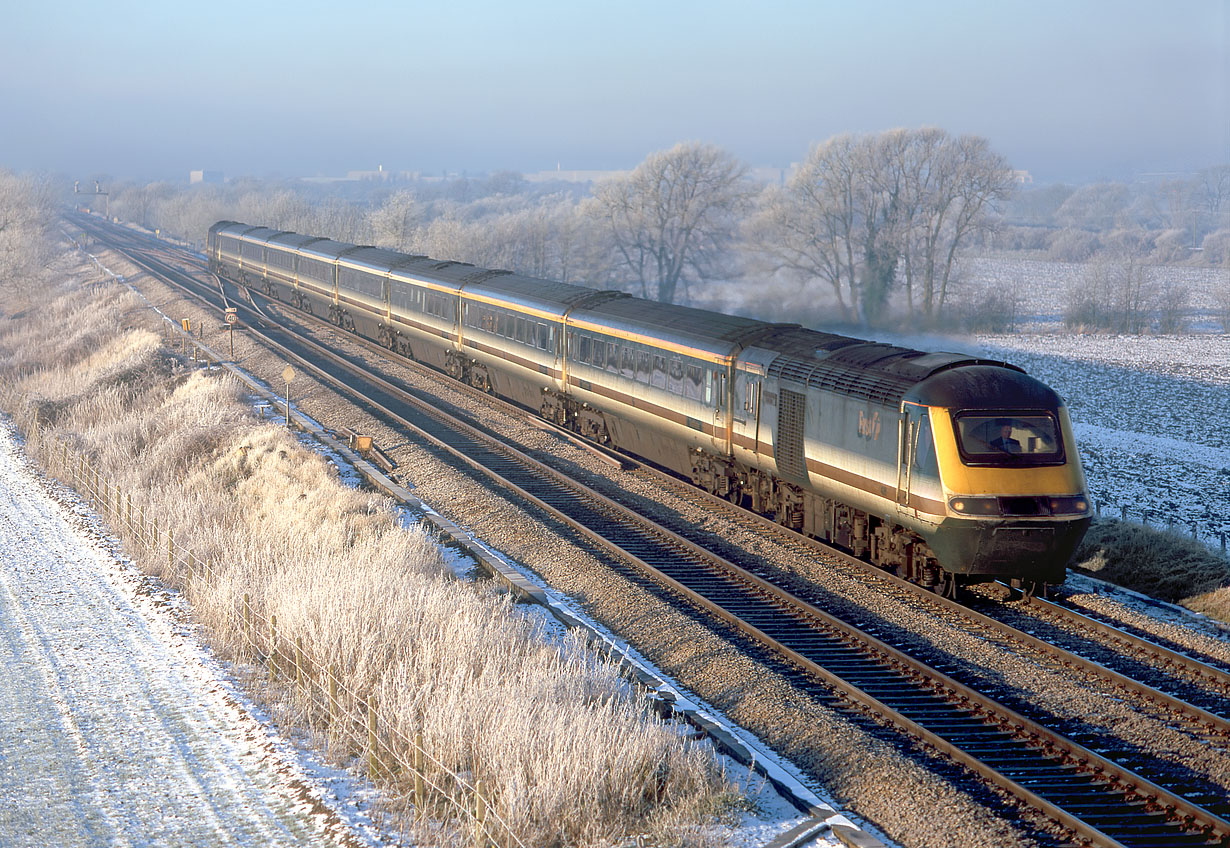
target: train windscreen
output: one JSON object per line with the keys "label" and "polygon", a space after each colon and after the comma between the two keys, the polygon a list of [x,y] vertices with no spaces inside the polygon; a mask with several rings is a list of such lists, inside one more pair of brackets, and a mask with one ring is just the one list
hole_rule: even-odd
{"label": "train windscreen", "polygon": [[963,413],[955,416],[956,432],[962,458],[971,464],[1036,465],[1058,464],[1064,461],[1063,445],[1054,416],[1048,412],[1022,414],[1018,413]]}

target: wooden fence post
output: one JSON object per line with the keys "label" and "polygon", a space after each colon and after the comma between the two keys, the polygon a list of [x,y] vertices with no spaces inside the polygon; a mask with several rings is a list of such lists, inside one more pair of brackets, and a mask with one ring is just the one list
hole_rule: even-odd
{"label": "wooden fence post", "polygon": [[475,788],[475,848],[487,848],[486,831],[485,824],[487,816],[488,807],[485,795],[485,788],[483,780],[477,780]]}
{"label": "wooden fence post", "polygon": [[414,787],[416,811],[420,817],[426,815],[426,796],[425,773],[426,758],[423,743],[423,735],[421,731],[415,733],[413,754],[414,774]]}
{"label": "wooden fence post", "polygon": [[276,615],[270,614],[270,641],[269,664],[269,672],[271,681],[275,680],[278,675],[277,646],[278,640]]}
{"label": "wooden fence post", "polygon": [[173,533],[173,528],[168,528],[167,533],[168,568],[168,574],[173,576],[175,572],[175,557]]}
{"label": "wooden fence post", "polygon": [[130,534],[133,529],[132,524],[132,502],[131,493],[128,493],[125,498],[126,506],[126,517],[125,524]]}
{"label": "wooden fence post", "polygon": [[304,655],[301,636],[296,636],[295,659],[295,671],[296,685],[302,688],[306,676],[304,672]]}
{"label": "wooden fence post", "polygon": [[328,672],[328,688],[329,712],[331,723],[336,723],[340,711],[337,696],[337,682],[336,667],[334,664],[330,664]]}
{"label": "wooden fence post", "polygon": [[369,773],[370,778],[374,782],[379,778],[379,760],[377,748],[377,718],[374,694],[369,694],[367,702],[368,718]]}
{"label": "wooden fence post", "polygon": [[248,593],[244,593],[243,598],[243,615],[244,635],[246,646],[250,648],[255,646],[255,642],[252,631],[252,614],[250,602],[250,597]]}

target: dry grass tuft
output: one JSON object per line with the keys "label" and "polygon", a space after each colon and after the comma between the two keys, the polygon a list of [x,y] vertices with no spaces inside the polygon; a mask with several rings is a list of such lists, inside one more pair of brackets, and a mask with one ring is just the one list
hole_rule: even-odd
{"label": "dry grass tuft", "polygon": [[[211,562],[218,579],[200,582],[169,566],[164,545],[154,551],[128,546],[142,568],[187,593],[195,616],[222,655],[242,660],[245,637],[240,611],[246,594],[259,621],[276,614],[280,634],[301,638],[307,654],[323,666],[334,666],[345,690],[374,694],[381,711],[408,738],[422,732],[426,750],[448,769],[490,786],[494,809],[525,845],[599,845],[649,833],[661,844],[702,845],[710,841],[699,825],[742,804],[710,754],[655,718],[644,697],[631,689],[614,668],[573,637],[550,641],[502,595],[451,580],[432,541],[423,532],[402,528],[389,500],[343,486],[332,467],[283,428],[255,420],[239,384],[215,374],[183,371],[160,346],[150,313],[121,287],[94,294],[70,287],[57,292],[45,310],[0,322],[0,374],[35,401],[43,437],[31,446],[51,466],[65,441],[90,457],[109,483],[132,495],[133,508],[158,517],[161,531],[173,530],[176,544]],[[320,708],[276,686],[263,692],[283,719],[315,732],[341,761],[359,754],[321,728]]]}
{"label": "dry grass tuft", "polygon": [[1200,542],[1175,532],[1117,520],[1097,519],[1072,558],[1073,567],[1150,596],[1183,605],[1212,617],[1230,621],[1230,561]]}

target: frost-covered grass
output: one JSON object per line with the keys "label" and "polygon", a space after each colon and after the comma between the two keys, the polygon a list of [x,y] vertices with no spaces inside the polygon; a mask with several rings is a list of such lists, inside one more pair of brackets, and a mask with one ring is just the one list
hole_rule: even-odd
{"label": "frost-covered grass", "polygon": [[1156,598],[1181,604],[1195,611],[1230,622],[1230,562],[1198,541],[1181,534],[1135,523],[1111,519],[1095,521],[1073,558],[1073,564],[1102,578]]}
{"label": "frost-covered grass", "polygon": [[[389,502],[343,485],[324,458],[301,447],[285,429],[256,421],[240,386],[225,377],[184,369],[162,348],[145,304],[119,286],[95,294],[67,284],[48,295],[46,309],[0,320],[0,374],[34,402],[42,429],[34,448],[53,467],[65,443],[91,457],[103,476],[174,534],[175,544],[212,563],[218,579],[186,582],[183,569],[169,570],[165,546],[152,552],[131,544],[131,554],[145,570],[187,593],[195,617],[222,656],[242,658],[244,594],[261,622],[276,616],[280,634],[301,638],[307,655],[336,668],[343,689],[372,696],[406,737],[422,732],[426,750],[445,767],[488,786],[495,810],[525,846],[610,844],[643,833],[664,844],[703,844],[708,838],[696,825],[735,808],[739,799],[709,753],[654,717],[645,699],[622,680],[616,669],[572,637],[550,640],[504,596],[452,580],[428,536],[401,526]],[[283,702],[278,714],[310,722],[312,710]],[[357,752],[336,744],[333,752],[344,760]]]}

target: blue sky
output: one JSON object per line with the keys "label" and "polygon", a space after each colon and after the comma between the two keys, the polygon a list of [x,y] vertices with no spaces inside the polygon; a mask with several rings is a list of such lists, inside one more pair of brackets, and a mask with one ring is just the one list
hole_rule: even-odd
{"label": "blue sky", "polygon": [[45,2],[7,8],[0,38],[0,167],[146,178],[182,178],[190,168],[219,169],[229,176],[333,174],[377,166],[426,172],[625,168],[683,139],[716,143],[753,165],[787,166],[832,134],[926,125],[986,136],[1011,162],[1045,182],[1129,177],[1143,172],[1182,171],[1230,161],[1230,0],[1022,2],[832,2],[475,2],[238,3]]}

